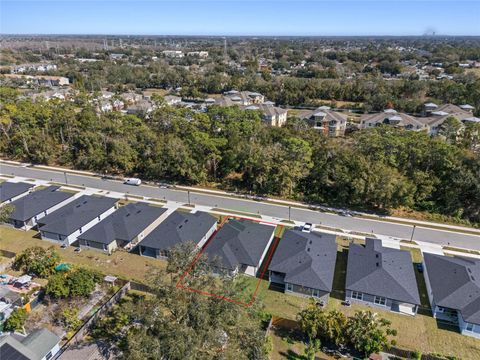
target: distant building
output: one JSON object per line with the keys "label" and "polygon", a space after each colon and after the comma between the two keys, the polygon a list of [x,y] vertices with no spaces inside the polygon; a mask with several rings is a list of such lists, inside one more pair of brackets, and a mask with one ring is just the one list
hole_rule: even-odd
{"label": "distant building", "polygon": [[182,51],[176,50],[164,50],[166,51],[162,51],[162,53],[165,57],[174,58],[182,58],[184,57],[184,53]]}
{"label": "distant building", "polygon": [[255,105],[251,105],[244,108],[246,110],[260,110],[262,113],[262,118],[265,123],[271,126],[282,127],[286,122],[288,113],[286,109],[281,108],[270,105],[262,104]]}
{"label": "distant building", "polygon": [[168,95],[164,97],[164,101],[169,105],[171,106],[176,105],[181,103],[182,99],[181,97],[170,95]]}
{"label": "distant building", "polygon": [[40,63],[36,64],[28,64],[16,65],[12,67],[12,73],[16,74],[19,73],[23,73],[31,71],[34,72],[42,72],[53,71],[57,70],[57,65],[55,64],[43,63]]}
{"label": "distant building", "polygon": [[209,54],[207,51],[190,51],[192,52],[188,52],[187,55],[188,56],[203,58],[208,58]]}
{"label": "distant building", "polygon": [[404,113],[400,113],[395,110],[391,109],[387,109],[380,113],[371,114],[363,115],[360,120],[360,128],[364,129],[384,125],[386,125],[398,128],[403,128],[407,130],[418,131],[424,131],[428,130],[427,125],[423,121],[418,118]]}
{"label": "distant building", "polygon": [[323,132],[327,136],[334,137],[343,136],[345,133],[347,121],[347,117],[343,114],[339,112],[333,111],[327,106],[322,106],[312,111],[307,111],[300,114],[298,118],[307,120],[310,126]]}
{"label": "distant building", "polygon": [[55,86],[64,86],[69,85],[69,79],[65,77],[55,76],[48,76],[38,75],[34,76],[30,75],[10,74],[3,74],[0,76],[10,79],[23,80],[29,83],[48,86],[52,87]]}

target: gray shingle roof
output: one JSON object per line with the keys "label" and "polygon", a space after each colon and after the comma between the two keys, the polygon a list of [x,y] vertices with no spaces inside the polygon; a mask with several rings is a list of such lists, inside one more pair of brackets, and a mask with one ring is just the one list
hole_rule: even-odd
{"label": "gray shingle roof", "polygon": [[179,211],[175,211],[162,222],[148,235],[141,241],[139,245],[160,250],[166,250],[178,244],[191,241],[198,244],[206,234],[216,223],[217,219],[207,213],[199,211],[195,213],[188,213]]}
{"label": "gray shingle roof", "polygon": [[39,360],[45,357],[52,349],[61,340],[58,336],[43,327],[42,329],[37,329],[33,331],[27,336],[22,338],[18,338],[14,335],[5,335],[0,338],[0,359],[5,360]]}
{"label": "gray shingle roof", "polygon": [[233,219],[224,224],[205,249],[206,254],[211,261],[218,257],[223,267],[233,270],[238,266],[242,264],[250,266],[258,267],[262,256],[272,237],[275,229],[274,226],[259,223],[246,220],[237,220]]}
{"label": "gray shingle roof", "polygon": [[336,236],[331,234],[321,233],[315,232],[307,233],[296,230],[286,230],[278,245],[269,267],[269,270],[285,274],[285,282],[320,290],[331,293],[337,253]]}
{"label": "gray shingle roof", "polygon": [[433,296],[433,300],[436,305],[457,310],[461,313],[463,319],[469,323],[480,324],[480,260],[470,259],[458,257],[451,257],[425,253],[424,256],[424,261]]}
{"label": "gray shingle roof", "polygon": [[42,218],[38,221],[40,230],[65,235],[69,235],[88,223],[115,205],[118,200],[113,198],[83,195],[50,214]]}
{"label": "gray shingle roof", "polygon": [[357,244],[351,244],[349,250],[347,266],[346,289],[383,297],[412,304],[420,305],[420,300],[411,256],[410,252],[402,250],[384,247],[382,245],[381,240],[368,238],[367,237],[365,246]]}
{"label": "gray shingle roof", "polygon": [[10,182],[3,182],[1,183],[0,184],[0,202],[3,202],[13,198],[26,192],[34,186],[33,184],[30,184],[22,182],[16,182],[18,183]]}
{"label": "gray shingle roof", "polygon": [[131,203],[122,207],[116,211],[78,237],[77,238],[106,244],[110,244],[113,240],[122,240],[128,242],[132,241],[140,233],[165,212],[168,209],[150,205],[146,203]]}
{"label": "gray shingle roof", "polygon": [[59,187],[57,186],[49,186],[47,188],[35,191],[12,202],[15,208],[9,219],[22,221],[26,221],[41,213],[66,200],[74,195],[73,193],[58,191]]}

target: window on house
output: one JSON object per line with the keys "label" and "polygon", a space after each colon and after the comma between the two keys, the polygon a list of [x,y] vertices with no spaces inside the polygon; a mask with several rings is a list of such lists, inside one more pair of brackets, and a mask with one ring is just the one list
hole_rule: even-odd
{"label": "window on house", "polygon": [[53,355],[52,355],[51,351],[46,355],[45,359],[47,360],[51,359]]}
{"label": "window on house", "polygon": [[375,304],[385,306],[386,304],[386,299],[385,297],[375,296],[374,301]]}
{"label": "window on house", "polygon": [[474,328],[474,324],[470,323],[466,323],[466,329],[464,330],[471,332],[473,332]]}
{"label": "window on house", "polygon": [[320,297],[320,293],[318,289],[312,289],[312,296],[315,297]]}
{"label": "window on house", "polygon": [[108,248],[106,244],[103,244],[103,248],[105,251],[109,249]]}
{"label": "window on house", "polygon": [[82,234],[82,228],[80,228],[79,231],[80,234]]}
{"label": "window on house", "polygon": [[89,241],[87,241],[85,242],[87,247],[90,247],[90,245]]}
{"label": "window on house", "polygon": [[286,283],[286,290],[289,291],[293,291],[293,285],[289,283]]}
{"label": "window on house", "polygon": [[351,297],[352,299],[363,300],[363,293],[355,291],[352,291]]}
{"label": "window on house", "polygon": [[101,220],[101,216],[98,216],[98,220]]}

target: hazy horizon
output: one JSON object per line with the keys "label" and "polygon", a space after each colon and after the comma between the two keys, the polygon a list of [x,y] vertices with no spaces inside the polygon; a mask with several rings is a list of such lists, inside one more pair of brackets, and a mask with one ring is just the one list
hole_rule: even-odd
{"label": "hazy horizon", "polygon": [[258,0],[190,1],[177,0],[141,1],[124,0],[116,1],[103,0],[69,1],[22,1],[0,0],[0,35],[62,35],[163,36],[246,36],[273,37],[294,36],[317,37],[420,36],[434,33],[438,36],[480,36],[480,1],[404,1],[400,0],[370,1],[359,0],[343,1],[324,1],[320,0],[300,1],[285,0],[273,1]]}

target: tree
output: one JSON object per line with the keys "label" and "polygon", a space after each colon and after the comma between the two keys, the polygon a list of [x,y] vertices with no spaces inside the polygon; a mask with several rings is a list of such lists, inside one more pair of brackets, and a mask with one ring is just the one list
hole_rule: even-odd
{"label": "tree", "polygon": [[383,318],[377,317],[377,314],[373,313],[370,311],[357,311],[354,315],[347,320],[346,335],[353,346],[366,357],[373,353],[379,352],[384,348],[395,344],[395,341],[388,338],[391,336],[396,336],[396,330],[390,328],[391,322]]}
{"label": "tree", "polygon": [[319,334],[319,330],[325,320],[325,314],[321,308],[316,305],[315,301],[312,298],[307,308],[298,313],[297,317],[297,321],[299,322],[301,330],[307,335],[308,339],[312,340],[316,338]]}
{"label": "tree", "polygon": [[459,136],[460,131],[462,128],[462,124],[455,117],[451,116],[448,116],[440,126],[439,133],[440,135],[444,136],[447,141],[451,143],[456,143]]}
{"label": "tree", "polygon": [[337,310],[333,310],[325,314],[323,321],[319,324],[319,330],[321,335],[338,346],[345,344],[347,340],[345,336],[345,331],[347,323],[347,318],[344,314]]}
{"label": "tree", "polygon": [[79,268],[72,271],[67,275],[66,280],[66,285],[68,288],[71,296],[79,296],[88,297],[92,293],[95,288],[96,284],[100,281],[100,275],[95,272],[85,268]]}
{"label": "tree", "polygon": [[15,206],[11,204],[6,204],[0,207],[0,222],[7,222],[10,218],[11,215],[15,209]]}
{"label": "tree", "polygon": [[49,277],[47,285],[45,288],[45,293],[50,296],[54,298],[67,298],[70,294],[70,290],[66,283],[66,277],[64,273],[60,272]]}
{"label": "tree", "polygon": [[307,359],[308,360],[314,360],[315,358],[316,353],[320,350],[321,346],[321,343],[319,339],[311,339],[308,343],[305,349],[305,355]]}
{"label": "tree", "polygon": [[78,318],[78,308],[74,307],[71,308],[69,307],[62,310],[59,319],[62,325],[69,331],[74,331],[79,328],[82,324],[82,320]]}
{"label": "tree", "polygon": [[[150,283],[157,296],[153,299],[144,301],[134,320],[137,325],[129,328],[121,338],[123,357],[127,359],[152,359],[156,358],[181,359],[213,359],[217,358],[234,359],[267,359],[267,346],[264,333],[261,327],[261,320],[257,303],[248,308],[233,303],[180,288],[176,286],[186,268],[181,265],[191,262],[194,244],[187,244],[171,250],[168,268],[152,274]],[[236,282],[232,279],[220,279],[212,276],[208,269],[208,264],[202,256],[185,280],[183,286],[232,297],[238,291]]]}
{"label": "tree", "polygon": [[14,269],[23,271],[27,273],[31,273],[43,278],[47,277],[55,272],[55,267],[58,263],[60,259],[58,253],[53,246],[46,249],[37,246],[35,247],[28,248],[18,255],[17,256],[13,264]]}
{"label": "tree", "polygon": [[4,326],[4,331],[19,331],[23,330],[23,327],[25,322],[28,318],[28,312],[23,308],[16,308],[11,314],[9,318],[5,321]]}

